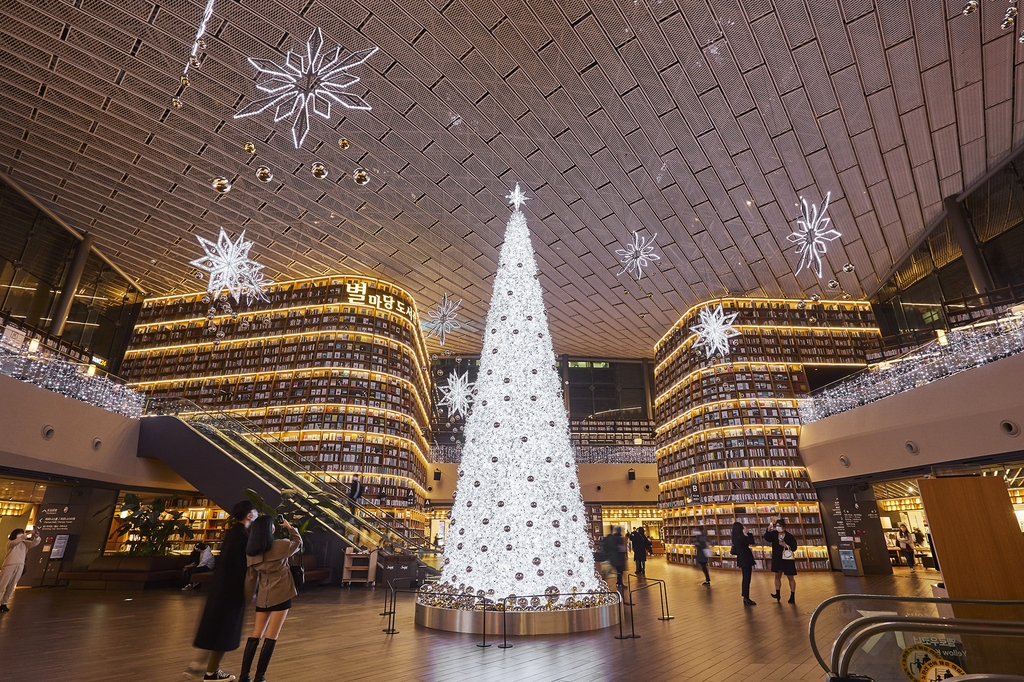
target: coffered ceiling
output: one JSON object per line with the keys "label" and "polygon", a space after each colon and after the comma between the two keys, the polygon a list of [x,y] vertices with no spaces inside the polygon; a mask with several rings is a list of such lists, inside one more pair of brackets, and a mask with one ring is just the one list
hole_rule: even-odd
{"label": "coffered ceiling", "polygon": [[[203,254],[194,236],[215,237],[219,225],[256,241],[253,254],[277,280],[347,271],[387,277],[416,295],[422,316],[446,292],[462,299],[466,328],[450,336],[446,349],[476,352],[509,208],[503,196],[518,181],[534,199],[526,204],[557,352],[591,356],[651,357],[654,343],[690,304],[724,294],[835,296],[823,283],[834,276],[854,298],[871,291],[941,210],[941,198],[957,193],[1005,156],[1022,133],[1021,44],[999,26],[1006,3],[985,0],[977,14],[962,16],[962,3],[853,0],[274,0],[217,0],[187,89],[179,85],[205,5],[183,0],[155,3],[148,0],[0,0],[0,168],[75,229],[95,233],[97,246],[153,295],[201,289],[188,262]],[[350,70],[371,112],[333,107],[329,121],[314,115],[303,148],[295,150],[288,121],[274,122],[273,112],[235,120],[233,114],[259,97],[251,57],[281,62],[289,49],[301,51],[317,26],[342,55],[378,46],[368,61]],[[804,269],[787,238],[800,215],[799,196],[818,202],[830,191],[829,216],[842,237],[829,243],[822,280]],[[636,231],[657,237],[658,260],[639,284],[620,272],[617,253]],[[233,190],[221,196],[209,184],[218,175],[233,181]],[[369,170],[370,183],[359,187],[351,178],[357,166]],[[273,171],[272,183],[257,182],[254,170],[263,164]],[[309,170],[314,161],[325,164],[329,176],[318,181]]]}

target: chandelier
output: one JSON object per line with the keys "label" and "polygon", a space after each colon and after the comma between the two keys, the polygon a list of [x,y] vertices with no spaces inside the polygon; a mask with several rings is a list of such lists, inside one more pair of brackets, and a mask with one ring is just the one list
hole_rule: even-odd
{"label": "chandelier", "polygon": [[[1014,28],[1018,11],[1018,0],[1008,0],[1008,4],[1000,27],[1005,30],[1009,30]],[[968,0],[962,12],[965,16],[973,14],[979,10],[980,6],[980,0]],[[1018,38],[1018,42],[1024,43],[1024,32],[1023,30]]]}

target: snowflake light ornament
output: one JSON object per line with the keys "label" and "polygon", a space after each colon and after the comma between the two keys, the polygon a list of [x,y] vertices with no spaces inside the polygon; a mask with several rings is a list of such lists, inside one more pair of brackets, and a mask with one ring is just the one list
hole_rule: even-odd
{"label": "snowflake light ornament", "polygon": [[797,244],[796,252],[800,258],[797,275],[806,267],[812,270],[818,278],[822,278],[822,263],[821,256],[827,252],[827,243],[841,237],[841,233],[829,228],[830,220],[826,215],[831,193],[827,192],[820,210],[816,204],[808,204],[807,200],[801,197],[802,210],[802,218],[797,220],[797,229],[787,237],[788,241]]}
{"label": "snowflake light ornament", "polygon": [[447,385],[437,387],[443,396],[437,403],[439,407],[447,407],[449,417],[466,416],[473,401],[473,392],[475,384],[468,381],[468,370],[460,375],[454,371],[448,376]]}
{"label": "snowflake light ornament", "polygon": [[322,31],[318,27],[307,42],[305,56],[296,56],[290,49],[282,65],[267,59],[247,58],[258,71],[257,89],[266,94],[241,109],[234,115],[236,119],[261,113],[276,106],[274,123],[292,118],[292,137],[296,149],[301,148],[310,127],[309,118],[311,112],[330,120],[332,101],[348,109],[370,110],[371,106],[359,96],[347,91],[361,79],[349,73],[350,69],[366,61],[378,48],[374,47],[355,52],[342,59],[340,55],[341,47],[335,47],[333,51],[323,49]]}
{"label": "snowflake light ornament", "polygon": [[623,249],[618,249],[615,253],[620,256],[620,264],[624,267],[615,276],[629,273],[638,280],[642,279],[644,269],[654,261],[660,260],[660,256],[653,252],[657,233],[653,235],[649,241],[634,230],[632,242]]}
{"label": "snowflake light ornament", "polygon": [[510,191],[506,198],[509,204],[513,205],[515,211],[521,210],[521,205],[530,199],[520,188],[519,184],[517,183],[514,190]]}
{"label": "snowflake light ornament", "polygon": [[250,304],[254,299],[269,300],[264,291],[269,283],[262,272],[263,266],[249,259],[248,254],[254,242],[245,240],[245,231],[233,243],[223,228],[221,228],[216,242],[197,236],[198,241],[205,251],[205,256],[190,262],[192,266],[209,273],[207,292],[213,297],[224,291],[239,304],[243,293]]}
{"label": "snowflake light ornament", "polygon": [[721,304],[713,309],[705,308],[699,311],[699,323],[689,329],[698,336],[693,348],[703,347],[706,358],[709,359],[718,353],[726,356],[729,351],[729,339],[742,334],[732,326],[739,313],[737,312],[725,314]]}
{"label": "snowflake light ornament", "polygon": [[427,330],[426,337],[436,336],[439,340],[440,345],[444,345],[448,334],[457,329],[461,328],[461,324],[456,320],[457,310],[461,305],[462,299],[454,303],[447,293],[444,293],[440,302],[433,310],[427,311],[431,320],[423,323],[423,327]]}

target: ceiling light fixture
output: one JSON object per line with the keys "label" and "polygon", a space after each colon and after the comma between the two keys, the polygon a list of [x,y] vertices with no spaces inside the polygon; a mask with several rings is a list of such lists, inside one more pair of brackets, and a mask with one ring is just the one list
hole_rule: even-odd
{"label": "ceiling light fixture", "polygon": [[619,276],[627,272],[638,280],[642,278],[644,269],[661,258],[654,253],[655,241],[657,237],[656,232],[649,241],[634,230],[632,242],[623,249],[618,249],[614,252],[620,257],[620,263],[623,267],[615,276]]}
{"label": "ceiling light fixture", "polygon": [[443,397],[437,403],[439,407],[447,407],[449,418],[467,415],[473,401],[473,392],[475,384],[469,380],[467,371],[460,375],[456,372],[449,373],[447,385],[437,386]]}
{"label": "ceiling light fixture", "polygon": [[440,303],[432,310],[428,311],[431,320],[423,323],[423,328],[427,331],[426,338],[436,336],[439,340],[440,345],[444,345],[448,334],[457,329],[461,328],[461,324],[456,320],[457,310],[461,305],[463,298],[454,303],[447,293],[444,293]]}
{"label": "ceiling light fixture", "polygon": [[209,273],[207,292],[215,297],[224,290],[239,304],[243,293],[249,303],[254,299],[269,300],[264,291],[270,283],[263,274],[263,266],[249,259],[248,255],[253,243],[244,239],[245,231],[233,243],[221,226],[217,242],[213,242],[200,236],[196,237],[205,252],[204,256],[189,263],[193,266]]}
{"label": "ceiling light fixture", "polygon": [[697,334],[697,339],[693,348],[703,347],[706,358],[710,359],[719,352],[725,357],[729,352],[729,339],[743,334],[732,326],[740,312],[725,314],[722,305],[718,304],[714,309],[706,308],[699,311],[699,323],[691,327],[691,331]]}

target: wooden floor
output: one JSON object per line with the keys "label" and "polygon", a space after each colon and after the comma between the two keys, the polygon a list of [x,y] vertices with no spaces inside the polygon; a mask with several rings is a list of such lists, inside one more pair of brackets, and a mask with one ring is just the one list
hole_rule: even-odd
{"label": "wooden floor", "polygon": [[[823,675],[811,655],[807,634],[808,615],[821,600],[837,593],[930,594],[930,584],[940,579],[935,571],[902,572],[892,577],[845,578],[837,573],[800,574],[796,605],[770,601],[771,575],[755,574],[752,593],[759,606],[743,607],[737,571],[712,572],[713,587],[701,587],[702,575],[695,569],[655,559],[648,563],[649,577],[666,579],[673,621],[661,621],[655,591],[636,594],[636,630],[641,639],[615,640],[616,628],[578,635],[514,639],[512,649],[478,648],[479,637],[426,630],[414,626],[411,594],[399,599],[397,635],[382,634],[383,589],[322,587],[303,590],[288,618],[268,674],[269,682],[404,681],[441,682],[467,680],[532,682],[620,680],[655,682],[662,680],[823,680]],[[183,681],[183,671],[195,652],[189,647],[206,595],[176,591],[102,592],[46,588],[18,590],[10,604],[12,612],[0,615],[0,680],[115,682],[132,680]],[[237,675],[241,650],[226,655],[224,669]]]}

